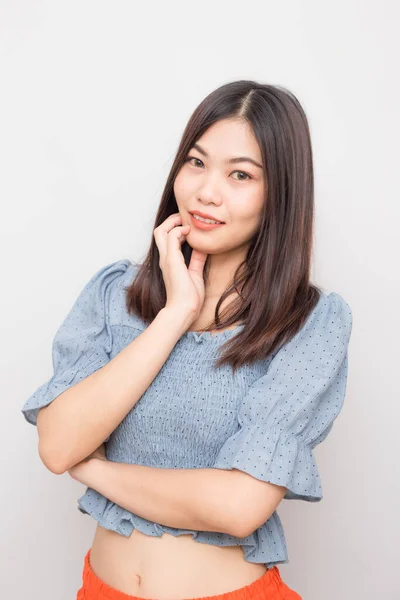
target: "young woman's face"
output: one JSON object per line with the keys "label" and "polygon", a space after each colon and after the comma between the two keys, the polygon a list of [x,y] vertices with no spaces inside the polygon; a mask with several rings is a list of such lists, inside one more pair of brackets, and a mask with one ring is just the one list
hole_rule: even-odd
{"label": "young woman's face", "polygon": [[[259,227],[265,194],[264,176],[260,149],[248,122],[226,119],[213,124],[189,151],[186,161],[178,173],[174,183],[174,193],[183,224],[190,224],[191,228],[186,239],[191,247],[208,254],[218,254],[241,248],[245,250]],[[198,228],[191,215],[191,211],[199,211],[224,224],[208,230]],[[228,162],[240,158],[237,162]]]}

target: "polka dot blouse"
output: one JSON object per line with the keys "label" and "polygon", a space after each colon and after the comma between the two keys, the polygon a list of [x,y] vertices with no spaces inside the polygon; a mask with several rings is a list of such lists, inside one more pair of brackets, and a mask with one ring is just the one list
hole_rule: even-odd
{"label": "polka dot blouse", "polygon": [[[340,294],[324,292],[300,331],[273,355],[250,366],[240,367],[234,375],[229,365],[217,369],[212,365],[224,340],[236,334],[243,325],[214,334],[188,331],[181,336],[156,377],[140,399],[105,442],[108,460],[165,468],[192,468],[239,469],[258,479],[287,487],[285,498],[316,502],[322,499],[321,481],[313,449],[326,438],[342,407],[345,395],[348,364],[348,347],[352,325],[352,311]],[[36,426],[39,408],[47,405],[68,388],[102,367],[139,335],[147,326],[142,320],[128,313],[125,306],[125,290],[137,271],[137,266],[126,258],[99,269],[84,287],[55,335],[52,348],[54,374],[30,396],[21,409],[26,420]],[[289,561],[282,524],[276,510],[262,526],[245,538],[237,538],[225,533],[176,529],[149,521],[116,504],[88,487],[76,506],[82,513],[89,514],[104,527],[129,537],[135,528],[150,536],[160,536],[165,532],[175,535],[189,533],[199,542],[222,546],[242,545],[246,560],[271,566]]]}

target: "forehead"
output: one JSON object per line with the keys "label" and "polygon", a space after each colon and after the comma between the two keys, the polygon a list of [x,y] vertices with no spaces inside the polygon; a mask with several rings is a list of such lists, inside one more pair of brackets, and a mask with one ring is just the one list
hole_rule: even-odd
{"label": "forehead", "polygon": [[197,141],[211,157],[220,158],[248,155],[262,163],[261,151],[252,129],[248,122],[243,120],[229,119],[225,119],[215,123],[207,129]]}

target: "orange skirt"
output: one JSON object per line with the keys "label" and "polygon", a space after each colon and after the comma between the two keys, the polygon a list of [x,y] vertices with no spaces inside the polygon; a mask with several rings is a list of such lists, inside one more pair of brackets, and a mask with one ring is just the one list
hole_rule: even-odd
{"label": "orange skirt", "polygon": [[[216,595],[203,597],[190,600],[236,600],[302,600],[301,596],[285,584],[282,580],[278,567],[276,565],[265,572],[263,576],[250,584],[230,592]],[[116,589],[111,587],[101,580],[93,571],[90,564],[90,548],[85,556],[82,577],[82,586],[78,591],[76,600],[144,600],[137,596],[129,595]]]}

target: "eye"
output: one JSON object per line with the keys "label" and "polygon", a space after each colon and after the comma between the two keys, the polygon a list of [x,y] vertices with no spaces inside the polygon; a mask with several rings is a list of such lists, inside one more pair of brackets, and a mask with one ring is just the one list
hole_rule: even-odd
{"label": "eye", "polygon": [[[190,157],[190,156],[186,158],[185,162],[191,162],[189,161],[193,160],[197,161],[201,163],[203,162],[199,159],[195,157]],[[195,166],[194,164],[193,166]]]}
{"label": "eye", "polygon": [[249,179],[239,179],[239,181],[246,181],[250,179],[252,179],[252,177],[248,174],[246,172],[238,171],[233,172],[235,173],[239,173],[246,176]]}
{"label": "eye", "polygon": [[[247,181],[253,178],[252,177],[250,174],[242,171],[235,171],[232,173],[238,173],[245,176],[248,179],[239,178],[241,179],[235,179],[238,181]],[[196,157],[192,157],[190,156],[185,159],[185,162],[189,162],[192,160],[197,161],[202,164],[204,164],[201,160]],[[192,166],[198,166],[196,165],[192,164],[194,165]]]}

